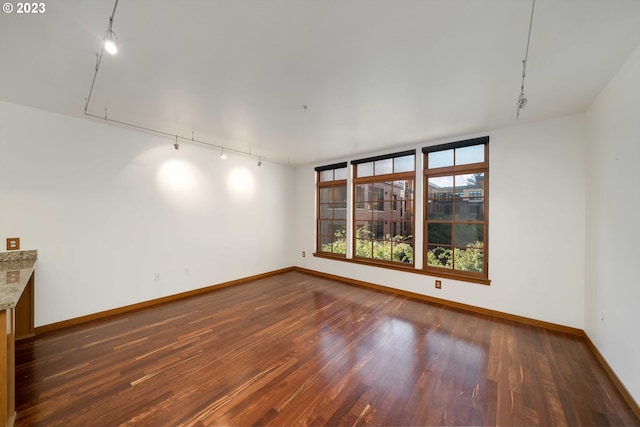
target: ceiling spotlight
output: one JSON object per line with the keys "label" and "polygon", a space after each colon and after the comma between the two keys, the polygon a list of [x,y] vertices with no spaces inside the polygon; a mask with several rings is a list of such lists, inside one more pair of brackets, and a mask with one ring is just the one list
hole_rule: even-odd
{"label": "ceiling spotlight", "polygon": [[259,167],[262,165],[261,157],[260,156],[257,164]]}
{"label": "ceiling spotlight", "polygon": [[525,107],[528,101],[524,92],[522,92],[519,97],[517,103],[518,110]]}
{"label": "ceiling spotlight", "polygon": [[174,148],[175,150],[179,150],[179,147],[178,138],[176,134],[175,144],[174,142]]}
{"label": "ceiling spotlight", "polygon": [[113,21],[113,17],[110,17],[109,27],[105,36],[104,49],[109,53],[113,55],[117,53],[118,49],[117,44],[118,44],[117,37],[115,33],[112,29]]}
{"label": "ceiling spotlight", "polygon": [[224,152],[224,148],[221,149],[220,157],[222,160],[226,160],[227,156],[228,155]]}
{"label": "ceiling spotlight", "polygon": [[117,40],[115,37],[115,33],[111,32],[107,39],[105,41],[104,47],[107,52],[111,54],[116,54],[118,50],[117,45]]}

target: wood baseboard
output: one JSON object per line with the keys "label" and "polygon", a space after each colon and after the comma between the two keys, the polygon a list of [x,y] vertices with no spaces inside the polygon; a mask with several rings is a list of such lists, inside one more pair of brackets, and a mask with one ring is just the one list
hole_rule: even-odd
{"label": "wood baseboard", "polygon": [[629,405],[638,418],[640,418],[640,405],[635,400],[615,373],[604,357],[597,348],[586,333],[583,334],[587,345],[601,365],[618,390],[622,395],[624,399]]}
{"label": "wood baseboard", "polygon": [[141,309],[181,299],[208,292],[213,291],[259,279],[294,271],[338,281],[344,283],[393,293],[421,300],[503,319],[540,327],[556,331],[563,332],[582,337],[586,336],[583,330],[562,325],[475,306],[451,301],[390,287],[321,272],[300,267],[294,266],[234,280],[152,300],[147,301],[79,317],[41,326],[35,328],[35,335],[95,320]]}
{"label": "wood baseboard", "polygon": [[326,278],[357,286],[365,287],[401,295],[424,301],[464,310],[480,314],[497,317],[502,319],[509,320],[529,325],[536,326],[573,335],[584,337],[584,331],[580,329],[553,323],[484,308],[456,302],[407,291],[348,278],[298,267],[295,267],[295,271]]}
{"label": "wood baseboard", "polygon": [[252,281],[293,271],[295,267],[288,267],[281,269],[272,271],[242,278],[181,293],[138,303],[79,317],[58,322],[41,326],[35,328],[35,334],[44,333],[112,316],[142,309],[166,303],[204,293],[214,291]]}

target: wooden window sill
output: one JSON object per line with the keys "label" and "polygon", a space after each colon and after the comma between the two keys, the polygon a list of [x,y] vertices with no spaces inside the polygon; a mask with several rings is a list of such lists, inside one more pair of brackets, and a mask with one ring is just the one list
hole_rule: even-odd
{"label": "wooden window sill", "polygon": [[347,258],[343,255],[333,255],[329,253],[317,252],[313,253],[314,257],[329,259],[356,264],[365,265],[422,275],[438,278],[448,279],[480,284],[489,286],[492,280],[478,277],[471,277],[466,275],[429,270],[417,269],[413,264],[401,265],[394,265],[388,262],[371,260],[364,258]]}

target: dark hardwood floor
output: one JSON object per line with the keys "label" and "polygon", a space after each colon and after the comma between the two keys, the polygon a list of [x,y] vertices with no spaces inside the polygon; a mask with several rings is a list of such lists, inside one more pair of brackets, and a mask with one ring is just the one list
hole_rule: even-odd
{"label": "dark hardwood floor", "polygon": [[17,426],[96,426],[141,425],[157,426],[260,425],[282,426],[429,425],[530,425],[541,426],[616,425],[640,425],[639,421],[612,384],[582,338],[335,282],[297,272],[291,272],[139,311],[39,335],[16,345]]}

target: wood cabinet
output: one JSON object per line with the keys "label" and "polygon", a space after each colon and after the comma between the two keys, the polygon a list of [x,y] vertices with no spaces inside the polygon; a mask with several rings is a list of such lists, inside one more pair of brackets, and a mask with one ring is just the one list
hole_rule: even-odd
{"label": "wood cabinet", "polygon": [[15,308],[15,340],[19,340],[31,337],[34,335],[34,279],[35,273],[33,273],[30,278]]}
{"label": "wood cabinet", "polygon": [[10,253],[0,253],[0,330],[5,332],[0,338],[0,427],[13,426],[16,417],[15,404],[15,340],[34,336],[34,270],[37,257],[36,251],[22,251]]}

